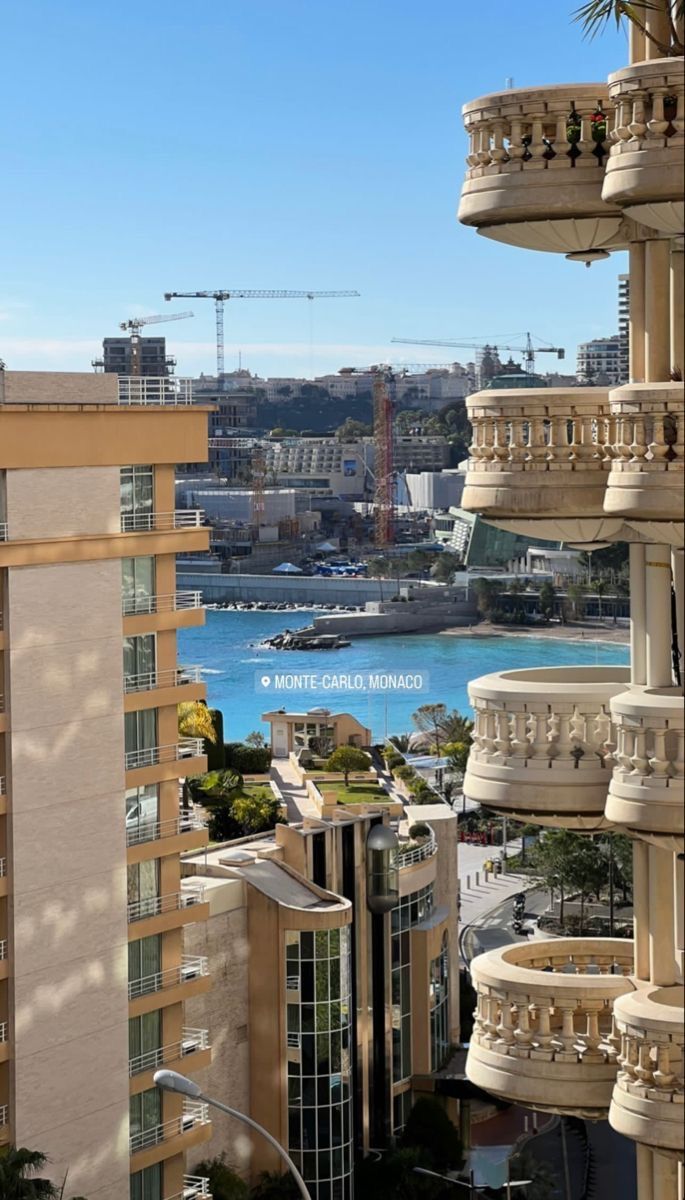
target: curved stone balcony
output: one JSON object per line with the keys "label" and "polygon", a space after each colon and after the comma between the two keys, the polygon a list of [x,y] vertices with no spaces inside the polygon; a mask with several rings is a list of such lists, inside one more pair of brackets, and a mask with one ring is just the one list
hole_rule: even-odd
{"label": "curved stone balcony", "polygon": [[614,1008],[616,1029],[620,1036],[619,1066],[608,1119],[615,1130],[664,1154],[682,1157],[684,1145],[685,1085],[683,1070],[684,1026],[683,986],[660,987],[637,982],[635,992],[619,997]]}
{"label": "curved stone balcony", "polygon": [[464,781],[464,795],[496,811],[524,821],[581,831],[599,829],[606,823],[604,813],[613,762],[614,735],[610,712],[610,699],[625,690],[629,679],[629,667],[560,667],[509,671],[483,676],[469,683],[469,696],[475,712],[473,740]]}
{"label": "curved stone balcony", "polygon": [[628,976],[633,969],[633,943],[618,939],[568,938],[519,944],[484,953],[471,962],[471,976],[477,992],[477,1007],[466,1067],[467,1077],[479,1088],[508,1101],[550,1112],[592,1119],[606,1119],[616,1075],[619,1043],[611,1017],[615,1001],[635,988]]}
{"label": "curved stone balcony", "polygon": [[616,747],[614,755],[615,763],[609,787],[606,810],[608,820],[657,845],[676,853],[682,852],[684,832],[685,718],[682,693],[676,688],[649,692],[638,688],[615,695],[610,704]]}
{"label": "curved stone balcony", "polygon": [[611,207],[620,206],[633,219],[660,232],[674,235],[683,234],[683,197],[685,80],[681,58],[667,58],[636,63],[609,76],[609,99],[615,115],[611,137],[612,145],[604,176],[602,197]]}
{"label": "curved stone balcony", "polygon": [[460,221],[488,237],[525,248],[570,254],[624,243],[622,210],[602,200],[602,185],[610,148],[609,130],[613,121],[613,105],[605,82],[512,89],[482,97],[466,104],[462,111],[470,146],[458,215]]}
{"label": "curved stone balcony", "polygon": [[[609,395],[611,414],[610,424],[611,460],[604,505],[607,514],[619,515],[639,529],[649,526],[650,540],[658,530],[652,528],[652,522],[682,523],[685,450],[685,388],[682,382],[629,384],[615,389]],[[674,543],[674,531],[669,523],[664,530],[664,539],[671,544],[682,544],[682,528]]]}

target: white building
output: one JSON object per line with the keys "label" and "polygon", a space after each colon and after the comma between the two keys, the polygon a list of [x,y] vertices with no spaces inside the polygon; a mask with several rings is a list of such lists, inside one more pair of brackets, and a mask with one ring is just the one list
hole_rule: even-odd
{"label": "white building", "polygon": [[623,372],[623,354],[620,335],[616,334],[606,338],[595,339],[579,344],[577,354],[577,376],[580,381],[596,386],[612,386],[624,381]]}

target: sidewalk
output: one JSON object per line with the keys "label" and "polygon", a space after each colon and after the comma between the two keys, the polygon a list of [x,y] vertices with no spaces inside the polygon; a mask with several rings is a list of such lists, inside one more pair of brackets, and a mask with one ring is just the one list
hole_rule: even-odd
{"label": "sidewalk", "polygon": [[271,764],[270,777],[276,785],[280,792],[286,805],[288,823],[299,823],[306,817],[319,818],[319,812],[299,778],[289,759],[274,759]]}

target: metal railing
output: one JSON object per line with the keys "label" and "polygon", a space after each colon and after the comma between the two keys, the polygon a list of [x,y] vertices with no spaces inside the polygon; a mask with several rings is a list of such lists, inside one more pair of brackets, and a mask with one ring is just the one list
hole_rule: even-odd
{"label": "metal railing", "polygon": [[208,1105],[197,1101],[184,1100],[182,1115],[131,1135],[129,1140],[130,1154],[135,1153],[191,1131],[195,1126],[209,1123]]}
{"label": "metal railing", "polygon": [[129,513],[121,513],[121,531],[126,532],[165,531],[190,528],[198,528],[202,526],[204,514],[202,510],[184,509],[171,512],[142,511]]}
{"label": "metal railing", "polygon": [[125,753],[125,770],[131,770],[153,766],[182,759],[203,756],[203,738],[184,738],[175,744],[145,748]]}
{"label": "metal railing", "polygon": [[7,873],[7,858],[4,856],[0,856],[0,878],[5,877]]}
{"label": "metal railing", "polygon": [[165,1200],[195,1200],[196,1197],[210,1197],[211,1193],[209,1189],[209,1179],[206,1177],[185,1175],[183,1178],[183,1190],[174,1194],[173,1196],[165,1198]]}
{"label": "metal railing", "polygon": [[184,910],[203,902],[205,888],[199,884],[197,887],[180,892],[166,894],[162,896],[150,897],[128,903],[127,916],[130,923],[171,912]]}
{"label": "metal railing", "polygon": [[120,406],[186,406],[193,403],[192,378],[145,376],[136,377],[120,376],[118,380],[118,402]]}
{"label": "metal railing", "polygon": [[203,606],[202,601],[202,593],[198,591],[184,591],[176,593],[163,595],[147,595],[122,597],[122,612],[123,616],[142,615],[199,608]]}
{"label": "metal railing", "polygon": [[129,1059],[129,1075],[131,1076],[160,1067],[171,1062],[175,1062],[200,1050],[205,1050],[209,1048],[209,1034],[207,1029],[183,1028],[181,1040],[146,1052]]}
{"label": "metal railing", "polygon": [[0,1105],[0,1126],[6,1126],[9,1120],[8,1113],[8,1105]]}
{"label": "metal railing", "polygon": [[8,955],[8,943],[7,939],[0,939],[0,960],[6,960]]}
{"label": "metal railing", "polygon": [[128,996],[130,1000],[136,999],[142,996],[178,986],[209,975],[209,962],[207,957],[201,956],[183,956],[179,965],[129,982],[128,987]]}
{"label": "metal railing", "polygon": [[179,817],[162,822],[142,819],[134,824],[127,826],[126,833],[126,843],[128,847],[175,836],[198,830],[202,830],[207,827],[206,822],[190,813],[183,813]]}
{"label": "metal railing", "polygon": [[8,1024],[5,1020],[0,1023],[0,1043],[5,1043],[8,1039]]}
{"label": "metal railing", "polygon": [[4,776],[0,776],[0,796],[6,795],[6,780]]}
{"label": "metal railing", "polygon": [[8,524],[5,522],[0,522],[0,541],[4,541],[8,540]]}
{"label": "metal railing", "polygon": [[165,669],[160,671],[154,670],[135,675],[124,675],[124,693],[142,692],[161,688],[181,686],[201,682],[201,667],[197,665]]}
{"label": "metal railing", "polygon": [[409,866],[420,863],[434,856],[437,851],[437,843],[433,834],[424,842],[410,845],[406,850],[400,845],[398,852],[398,861],[400,868]]}
{"label": "metal railing", "polygon": [[291,991],[300,991],[300,975],[290,975],[286,977],[286,990]]}
{"label": "metal railing", "polygon": [[2,713],[5,711],[4,706],[4,697],[1,693],[0,696],[0,713]]}

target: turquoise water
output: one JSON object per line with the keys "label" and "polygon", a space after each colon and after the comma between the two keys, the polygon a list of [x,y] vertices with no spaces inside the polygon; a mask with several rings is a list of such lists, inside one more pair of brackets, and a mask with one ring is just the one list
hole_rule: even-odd
{"label": "turquoise water", "polygon": [[[339,711],[348,711],[372,729],[375,737],[412,729],[411,714],[422,703],[439,702],[463,712],[468,712],[467,681],[492,671],[541,666],[628,664],[629,647],[609,643],[573,642],[517,635],[507,637],[477,638],[440,635],[398,635],[358,639],[345,649],[328,652],[281,652],[261,645],[264,639],[288,628],[295,629],[312,623],[312,612],[208,611],[205,627],[179,630],[179,663],[198,664],[204,669],[210,706],[220,708],[224,715],[226,740],[240,740],[254,730],[268,731],[260,719],[262,712],[282,706],[297,712],[324,705]],[[430,684],[424,693],[337,692],[328,696],[320,691],[279,692],[259,690],[258,678],[273,671],[293,673],[330,672],[351,674],[390,671],[428,674]]]}

